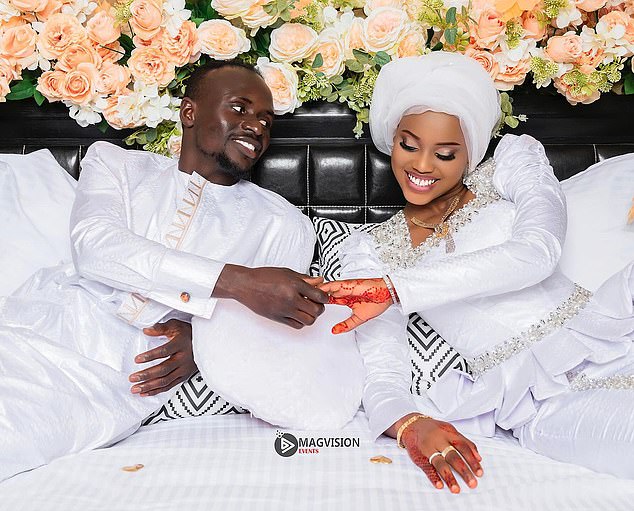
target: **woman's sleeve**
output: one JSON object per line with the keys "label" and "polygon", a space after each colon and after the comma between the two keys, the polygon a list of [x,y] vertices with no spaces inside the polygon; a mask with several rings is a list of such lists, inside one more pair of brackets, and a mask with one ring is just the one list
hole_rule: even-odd
{"label": "woman's sleeve", "polygon": [[[363,404],[373,439],[377,438],[397,421],[408,414],[418,411],[411,393],[411,373],[409,351],[407,340],[407,325],[408,317],[403,315],[394,305],[380,316],[360,326],[355,330],[356,340],[366,368],[366,377],[363,395]],[[377,277],[383,270],[365,249],[363,240],[367,235],[352,235],[342,246],[340,254],[342,264],[341,279]]]}
{"label": "woman's sleeve", "polygon": [[[172,249],[134,233],[128,226],[132,213],[123,168],[124,151],[109,144],[97,143],[91,146],[82,162],[82,172],[71,217],[71,243],[74,262],[78,272],[86,278],[103,283],[113,288],[138,294],[178,310],[194,315],[209,316],[216,302],[211,295],[224,263]],[[187,292],[190,298],[186,302],[180,297],[183,292]]]}
{"label": "woman's sleeve", "polygon": [[566,210],[565,197],[549,163],[542,145],[530,136],[506,135],[500,142],[494,156],[496,167],[493,182],[501,196],[515,203],[516,215],[511,237],[504,243],[437,262],[419,265],[413,270],[399,270],[388,272],[398,295],[404,313],[418,312],[466,298],[499,294],[525,288],[540,282],[553,273],[560,259],[566,228]]}

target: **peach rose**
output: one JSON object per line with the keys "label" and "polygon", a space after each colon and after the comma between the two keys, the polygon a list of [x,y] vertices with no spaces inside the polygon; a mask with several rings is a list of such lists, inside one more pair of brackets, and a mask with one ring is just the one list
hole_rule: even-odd
{"label": "peach rose", "polygon": [[50,60],[58,58],[70,45],[80,43],[85,40],[86,36],[85,30],[81,25],[75,16],[62,13],[57,13],[50,16],[39,35],[37,45],[44,57]]}
{"label": "peach rose", "polygon": [[177,159],[180,155],[182,147],[182,135],[178,134],[179,135],[173,135],[168,139],[167,148],[170,153],[170,156]]}
{"label": "peach rose", "polygon": [[128,67],[112,63],[106,63],[99,73],[99,80],[97,84],[97,92],[104,94],[121,94],[130,82],[131,80],[131,73]]}
{"label": "peach rose", "polygon": [[35,53],[37,37],[37,34],[30,24],[22,23],[7,27],[6,23],[0,33],[0,54],[15,60],[22,68],[26,67],[32,63],[36,57]]}
{"label": "peach rose", "polygon": [[561,78],[554,78],[553,83],[555,87],[561,94],[565,96],[567,100],[570,104],[575,105],[578,103],[589,104],[599,99],[601,93],[597,90],[591,90],[584,94],[582,93],[575,93],[571,90],[570,86],[563,82],[562,78],[567,75],[564,74]]}
{"label": "peach rose", "polygon": [[364,49],[363,36],[362,38],[364,22],[362,18],[355,17],[352,21],[344,37],[344,45],[346,52],[346,58],[353,58],[353,49]]}
{"label": "peach rose", "polygon": [[373,11],[365,20],[363,25],[362,38],[365,48],[369,51],[373,52],[384,51],[388,52],[396,48],[398,42],[408,27],[409,20],[406,12],[401,9],[390,7],[381,7]]}
{"label": "peach rose", "polygon": [[36,89],[50,102],[59,101],[62,97],[62,84],[67,74],[59,70],[55,70],[53,71],[46,71],[38,78],[38,82]]}
{"label": "peach rose", "polygon": [[499,67],[498,63],[490,52],[486,51],[478,50],[472,48],[468,48],[465,52],[465,55],[470,57],[477,61],[489,74],[495,80],[499,72]]}
{"label": "peach rose", "polygon": [[167,58],[177,66],[182,66],[190,62],[196,61],[200,55],[201,47],[195,23],[188,21],[184,21],[181,25],[178,33],[175,37],[171,37],[168,31],[163,32],[162,41],[162,48]]}
{"label": "peach rose", "polygon": [[474,28],[475,32],[476,45],[481,48],[486,49],[491,49],[495,47],[498,39],[502,36],[506,26],[505,22],[497,10],[488,8],[484,10],[479,16],[478,23]]}
{"label": "peach rose", "polygon": [[600,64],[604,57],[604,50],[600,48],[590,48],[589,50],[583,51],[579,58],[574,62],[578,67],[581,72],[585,74],[589,74],[596,70],[597,66]]}
{"label": "peach rose", "polygon": [[250,49],[250,42],[246,36],[245,31],[239,28],[234,26],[228,21],[217,19],[203,22],[198,28],[198,36],[200,40],[201,52],[211,56],[212,58],[220,60],[227,60],[232,59]]}
{"label": "peach rose", "polygon": [[12,0],[11,3],[14,7],[21,11],[25,13],[34,12],[39,12],[45,9],[48,3],[48,0]]}
{"label": "peach rose", "polygon": [[130,89],[125,89],[121,94],[109,96],[106,101],[106,107],[102,110],[102,115],[109,125],[116,129],[124,129],[136,127],[135,123],[124,123],[119,115],[118,103],[120,97],[125,96],[131,93]]}
{"label": "peach rose", "polygon": [[0,102],[6,102],[5,96],[10,92],[10,83],[14,80],[18,78],[18,74],[13,64],[8,60],[0,56]]}
{"label": "peach rose", "polygon": [[306,14],[306,8],[312,4],[312,0],[296,0],[293,5],[292,9],[290,11],[290,19],[292,20],[297,18]]}
{"label": "peach rose", "polygon": [[89,38],[95,42],[102,45],[107,45],[118,40],[121,34],[121,32],[115,18],[106,10],[99,10],[86,24],[87,33]]}
{"label": "peach rose", "polygon": [[49,0],[45,8],[37,13],[37,17],[39,21],[46,21],[54,14],[61,12],[62,8],[64,4],[61,0]]}
{"label": "peach rose", "polygon": [[130,12],[132,16],[129,21],[136,37],[145,40],[150,40],[157,35],[161,28],[162,16],[162,6],[158,0],[134,0],[130,5]]}
{"label": "peach rose", "polygon": [[100,67],[102,63],[101,57],[98,54],[90,44],[90,43],[85,42],[82,44],[73,44],[66,48],[58,60],[55,68],[65,72],[69,72],[77,68],[78,64],[85,62],[94,64],[96,68]]}
{"label": "peach rose", "polygon": [[245,15],[257,2],[257,0],[211,0],[211,7],[225,18],[230,20]]}
{"label": "peach rose", "polygon": [[302,60],[310,54],[318,38],[318,34],[311,28],[305,25],[297,23],[286,23],[271,32],[269,51],[272,60],[291,63],[297,61]]}
{"label": "peach rose", "polygon": [[495,9],[501,14],[502,21],[506,22],[513,18],[519,17],[525,11],[533,11],[541,1],[539,0],[494,0]]}
{"label": "peach rose", "polygon": [[519,61],[515,66],[501,65],[500,66],[498,61],[499,68],[498,73],[494,79],[496,88],[499,90],[504,91],[512,90],[514,86],[521,85],[525,80],[526,76],[530,70],[530,58]]}
{"label": "peach rose", "polygon": [[103,63],[110,62],[116,62],[120,60],[124,55],[124,50],[118,41],[117,42],[111,43],[107,45],[101,45],[97,43],[93,43],[93,47],[100,57]]}
{"label": "peach rose", "polygon": [[[256,29],[269,26],[276,22],[278,18],[277,14],[273,16],[264,11],[264,5],[270,3],[270,0],[257,0],[246,13],[244,13],[241,17],[242,22],[249,28]],[[254,29],[252,35],[255,31]]]}
{"label": "peach rose", "polygon": [[81,61],[75,69],[66,74],[60,88],[60,92],[62,100],[70,101],[78,105],[84,105],[90,102],[95,98],[97,93],[96,88],[99,78],[98,71],[94,64]]}
{"label": "peach rose", "polygon": [[289,64],[270,62],[268,58],[264,57],[260,57],[257,61],[257,67],[271,91],[273,97],[274,109],[275,114],[280,115],[292,112],[301,105],[297,95],[298,79],[296,72]]}
{"label": "peach rose", "polygon": [[314,70],[324,73],[325,77],[332,77],[343,73],[345,67],[344,63],[345,57],[345,53],[343,43],[339,33],[332,28],[323,30],[320,34],[316,44],[309,58],[312,63],[317,54],[321,54],[324,63]]}
{"label": "peach rose", "polygon": [[424,34],[419,30],[413,28],[406,33],[400,41],[398,46],[397,53],[399,58],[410,56],[414,56],[421,55],[423,51],[426,39]]}
{"label": "peach rose", "polygon": [[522,26],[525,32],[525,37],[541,41],[546,34],[546,25],[540,21],[534,11],[527,11],[523,13],[521,18]]}
{"label": "peach rose", "polygon": [[563,63],[571,63],[577,60],[581,55],[583,50],[581,37],[572,32],[568,32],[562,36],[554,36],[548,39],[547,45],[545,51],[550,58],[556,62]]}
{"label": "peach rose", "polygon": [[157,84],[163,87],[167,86],[175,77],[175,65],[167,59],[165,54],[160,48],[153,46],[134,48],[127,64],[134,78],[147,85]]}
{"label": "peach rose", "polygon": [[[630,43],[634,43],[634,18],[621,11],[611,11],[600,18],[600,19],[597,25],[597,32],[608,33],[615,39],[625,38]],[[601,30],[599,27],[601,24]]]}
{"label": "peach rose", "polygon": [[607,0],[575,0],[575,6],[579,9],[581,9],[587,12],[592,12],[597,10],[601,8],[605,5]]}
{"label": "peach rose", "polygon": [[363,10],[367,17],[372,11],[382,7],[391,7],[401,9],[403,6],[403,0],[366,0],[364,3]]}

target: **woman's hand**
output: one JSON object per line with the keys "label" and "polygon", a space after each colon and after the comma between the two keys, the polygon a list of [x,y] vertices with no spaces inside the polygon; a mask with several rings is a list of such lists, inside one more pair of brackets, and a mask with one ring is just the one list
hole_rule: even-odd
{"label": "woman's hand", "polygon": [[164,323],[158,323],[153,326],[143,330],[145,335],[156,337],[163,336],[167,338],[167,342],[160,346],[135,357],[135,363],[144,363],[159,359],[166,359],[155,366],[134,373],[129,377],[129,381],[135,383],[131,389],[132,393],[137,393],[144,397],[158,394],[166,391],[190,378],[198,370],[193,357],[191,324],[174,319],[172,319]]}
{"label": "woman's hand", "polygon": [[[409,425],[404,431],[401,437],[401,441],[413,462],[420,467],[435,487],[442,490],[445,483],[452,493],[460,493],[460,487],[452,471],[459,474],[469,488],[475,488],[477,484],[476,476],[480,477],[484,474],[480,463],[482,459],[475,444],[462,435],[449,423],[427,418],[421,418]],[[388,433],[398,429],[410,416],[406,416],[395,424]]]}
{"label": "woman's hand", "polygon": [[335,325],[332,329],[332,334],[337,334],[350,331],[369,320],[379,316],[389,308],[393,303],[392,297],[384,280],[380,279],[359,279],[335,281],[316,286],[328,294],[330,304],[345,305],[352,309],[352,315],[346,320]]}

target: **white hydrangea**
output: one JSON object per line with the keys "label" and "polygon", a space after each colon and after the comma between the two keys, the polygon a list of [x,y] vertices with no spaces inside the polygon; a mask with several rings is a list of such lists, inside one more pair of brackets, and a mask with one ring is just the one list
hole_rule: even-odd
{"label": "white hydrangea", "polygon": [[7,21],[15,16],[20,16],[21,12],[17,9],[7,0],[0,0],[0,21]]}
{"label": "white hydrangea", "polygon": [[119,96],[116,108],[116,115],[120,120],[122,125],[140,126],[145,125],[153,128],[165,120],[177,121],[179,117],[178,110],[180,103],[180,99],[171,97],[167,91],[163,94],[159,94],[158,85],[145,85],[138,81],[134,83],[134,89],[132,93]]}
{"label": "white hydrangea", "polygon": [[526,59],[531,52],[536,48],[536,41],[533,39],[522,39],[517,46],[512,49],[508,47],[508,43],[506,39],[502,39],[499,46],[501,51],[494,53],[494,57],[498,62],[502,66],[514,67],[521,61]]}
{"label": "white hydrangea", "polygon": [[100,97],[95,100],[85,105],[77,105],[68,101],[64,101],[64,103],[69,109],[69,115],[82,127],[86,127],[89,125],[97,124],[102,121],[101,113],[106,106],[106,100]]}
{"label": "white hydrangea", "polygon": [[631,55],[634,50],[634,46],[624,38],[624,30],[620,30],[621,27],[615,27],[610,31],[600,20],[594,29],[584,26],[580,35],[582,39],[583,50],[587,51],[591,49],[602,49],[604,56],[602,63],[606,64],[611,62],[618,57],[625,57]]}
{"label": "white hydrangea", "polygon": [[558,15],[555,19],[555,23],[556,27],[562,29],[572,25],[576,26],[582,24],[582,16],[580,11],[576,7],[574,2],[569,2],[567,6],[560,9]]}
{"label": "white hydrangea", "polygon": [[88,16],[92,14],[98,6],[98,4],[92,1],[88,0],[72,0],[69,2],[64,4],[61,11],[62,13],[71,15],[77,18],[80,23],[83,24],[87,21]]}
{"label": "white hydrangea", "polygon": [[177,37],[183,22],[189,20],[191,15],[191,11],[185,8],[185,0],[166,0],[163,4],[163,22],[167,31],[171,37]]}

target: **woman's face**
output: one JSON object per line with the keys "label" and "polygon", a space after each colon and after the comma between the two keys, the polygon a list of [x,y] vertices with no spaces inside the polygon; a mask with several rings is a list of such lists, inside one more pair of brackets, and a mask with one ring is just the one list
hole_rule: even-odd
{"label": "woman's face", "polygon": [[415,205],[426,205],[438,198],[462,188],[462,176],[468,164],[467,149],[458,118],[448,114],[428,111],[423,113],[404,116],[397,127],[391,157],[392,169],[408,203]]}

